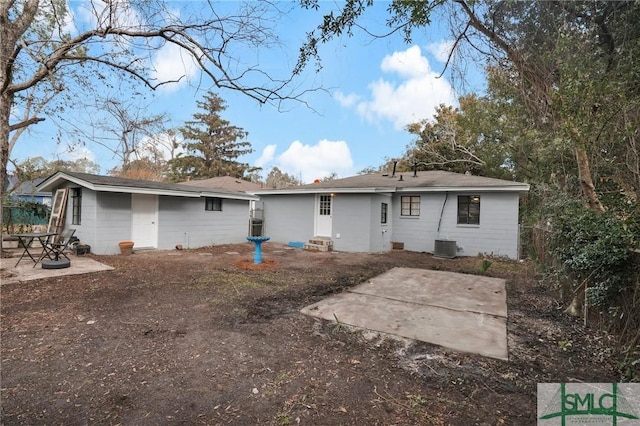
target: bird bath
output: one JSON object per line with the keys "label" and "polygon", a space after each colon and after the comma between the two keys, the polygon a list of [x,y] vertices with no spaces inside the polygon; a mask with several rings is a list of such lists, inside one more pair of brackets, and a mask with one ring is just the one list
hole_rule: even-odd
{"label": "bird bath", "polygon": [[261,264],[262,262],[262,257],[261,244],[266,241],[267,241],[271,238],[269,237],[254,236],[250,236],[246,238],[248,239],[247,240],[252,242],[255,244],[254,259],[254,264]]}

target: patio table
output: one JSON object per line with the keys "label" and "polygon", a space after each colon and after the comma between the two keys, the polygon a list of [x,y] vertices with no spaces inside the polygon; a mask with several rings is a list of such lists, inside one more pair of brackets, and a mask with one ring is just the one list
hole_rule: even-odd
{"label": "patio table", "polygon": [[[19,241],[19,248],[21,245],[24,249],[20,257],[15,266],[19,264],[26,255],[34,262],[34,269],[38,262],[48,255],[47,243],[50,238],[58,234],[54,232],[47,232],[45,233],[28,233],[12,234],[12,236],[17,237]],[[31,250],[35,247],[31,247],[34,240],[38,240],[41,246],[41,250],[38,254],[37,258],[33,258],[35,253],[31,254]]]}

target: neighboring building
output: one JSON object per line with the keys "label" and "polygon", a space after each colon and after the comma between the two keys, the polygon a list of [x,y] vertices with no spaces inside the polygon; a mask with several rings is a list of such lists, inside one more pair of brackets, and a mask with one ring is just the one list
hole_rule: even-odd
{"label": "neighboring building", "polygon": [[222,176],[207,179],[193,180],[182,182],[180,184],[200,187],[210,189],[222,189],[234,191],[251,192],[262,189],[264,188],[262,184],[255,183],[241,179],[228,176]]}
{"label": "neighboring building", "polygon": [[481,254],[517,258],[519,251],[519,194],[529,190],[529,184],[441,171],[398,173],[394,175],[370,174],[277,190],[256,191],[264,206],[265,226],[264,234],[271,237],[271,241],[281,243],[328,240],[334,250],[352,252],[383,252],[400,247],[412,251],[429,252],[448,257],[457,255],[470,256]]}
{"label": "neighboring building", "polygon": [[12,200],[18,201],[37,202],[51,207],[52,193],[45,191],[38,191],[36,188],[45,178],[39,178],[29,181],[18,183],[16,176],[9,178],[8,191]]}
{"label": "neighboring building", "polygon": [[[94,254],[115,254],[119,252],[118,242],[132,240],[137,248],[173,249],[179,244],[186,248],[194,248],[217,244],[244,243],[249,231],[249,203],[259,198],[243,192],[219,189],[208,189],[187,185],[156,182],[95,175],[82,173],[59,172],[45,179],[38,187],[38,191],[50,191],[55,194],[58,190],[67,189],[64,227],[77,229],[75,234],[83,244],[89,244]],[[57,210],[54,202],[54,215]]]}

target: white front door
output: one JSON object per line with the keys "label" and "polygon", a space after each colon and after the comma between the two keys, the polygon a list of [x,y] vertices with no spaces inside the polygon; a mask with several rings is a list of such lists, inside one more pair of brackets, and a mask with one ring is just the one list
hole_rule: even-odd
{"label": "white front door", "polygon": [[157,195],[132,194],[132,239],[135,248],[157,248],[158,199]]}
{"label": "white front door", "polygon": [[332,198],[331,194],[319,194],[316,198],[316,229],[315,236],[332,237]]}

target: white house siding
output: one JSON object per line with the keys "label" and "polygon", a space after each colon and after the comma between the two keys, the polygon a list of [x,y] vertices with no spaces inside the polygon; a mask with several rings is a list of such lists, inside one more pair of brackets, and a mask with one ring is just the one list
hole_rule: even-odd
{"label": "white house siding", "polygon": [[336,194],[333,198],[333,222],[332,227],[333,233],[332,237],[334,250],[338,251],[357,252],[369,252],[371,249],[371,241],[374,237],[371,225],[372,221],[372,196],[368,194]]}
{"label": "white house siding", "polygon": [[[432,252],[437,234],[438,225],[443,203],[446,197],[444,193],[431,194],[419,193],[408,193],[396,194],[393,198],[393,222],[392,241],[397,242],[404,243],[404,249],[411,251],[426,252]],[[420,216],[401,216],[401,196],[420,196]],[[449,195],[448,205],[450,205],[451,197]]]}
{"label": "white house siding", "polygon": [[[123,193],[96,192],[84,189],[83,194],[86,192],[94,194],[96,199],[95,218],[95,224],[86,223],[86,229],[94,229],[95,233],[95,239],[93,243],[88,243],[91,247],[92,252],[98,254],[115,254],[119,253],[119,241],[131,240],[131,228],[132,224],[131,209],[131,194]],[[82,220],[84,228],[85,223],[84,210]]]}
{"label": "white house siding", "polygon": [[298,195],[262,195],[260,196],[263,203],[265,224],[264,235],[270,237],[272,242],[274,242],[286,244],[293,241],[300,242],[305,242],[314,236],[315,200],[315,194],[302,194]]}
{"label": "white house siding", "polygon": [[[371,240],[369,250],[369,252],[383,252],[391,250],[391,241],[393,226],[393,205],[391,195],[373,195],[371,198]],[[381,213],[382,203],[387,203],[387,224],[381,224]]]}
{"label": "white house siding", "polygon": [[[519,197],[518,193],[500,193],[496,192],[475,194],[470,193],[460,194],[451,194],[444,216],[441,235],[448,239],[456,241],[458,247],[462,249],[457,254],[467,256],[475,256],[479,254],[488,254],[496,256],[504,256],[516,259],[518,255],[518,238],[519,232],[518,219]],[[457,195],[480,195],[480,226],[457,224]]]}
{"label": "white house siding", "polygon": [[[76,229],[74,236],[80,239],[83,244],[90,244],[93,248],[93,243],[96,241],[94,227],[96,220],[96,193],[85,188],[82,188],[81,215],[81,219],[80,224],[72,224],[73,214],[73,201],[71,189],[69,191],[66,208],[65,217],[65,228]],[[59,188],[67,187],[72,188],[77,186],[66,185]]]}
{"label": "white house siding", "polygon": [[[433,252],[436,239],[454,240],[459,248],[458,255],[465,256],[474,256],[485,253],[497,256],[518,257],[518,209],[519,195],[515,193],[477,193],[462,193],[450,192],[443,210],[446,193],[428,194],[401,194],[405,195],[421,195],[420,217],[400,217],[400,194],[394,195],[394,223],[393,240],[403,242],[406,250]],[[480,195],[480,225],[457,225],[457,207],[458,195]],[[441,211],[442,215],[439,233],[438,228]]]}
{"label": "white house siding", "polygon": [[222,199],[222,211],[205,211],[205,198],[187,198],[159,196],[158,249],[173,249],[178,243],[188,248],[195,248],[218,244],[229,244],[246,242],[249,224],[249,201],[245,200]]}

